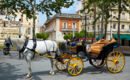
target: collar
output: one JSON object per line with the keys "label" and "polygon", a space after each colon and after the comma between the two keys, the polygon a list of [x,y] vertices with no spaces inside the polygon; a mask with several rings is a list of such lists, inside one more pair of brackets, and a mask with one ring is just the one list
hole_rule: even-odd
{"label": "collar", "polygon": [[11,41],[10,37],[7,39],[9,39],[9,43],[13,46],[12,42]]}
{"label": "collar", "polygon": [[21,53],[25,50],[29,40],[27,37],[26,39],[22,49],[18,51]]}

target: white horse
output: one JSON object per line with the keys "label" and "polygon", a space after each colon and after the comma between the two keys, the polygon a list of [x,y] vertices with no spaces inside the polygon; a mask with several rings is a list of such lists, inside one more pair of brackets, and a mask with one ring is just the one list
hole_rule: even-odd
{"label": "white horse", "polygon": [[[9,51],[11,46],[14,46],[18,49],[16,50],[20,50],[23,49],[23,54],[25,58],[28,65],[28,71],[29,71],[27,75],[27,78],[30,78],[31,76],[31,60],[33,57],[35,53],[36,52],[34,52],[30,49],[33,49],[34,44],[33,40],[28,40],[28,43],[26,42],[27,45],[25,47],[25,40],[18,38],[13,38],[7,37],[5,40],[4,47],[3,51],[5,55],[9,54]],[[56,42],[50,40],[46,40],[44,41],[36,41],[37,44],[35,50],[39,52],[41,54],[46,54],[50,56],[54,56],[56,58],[50,58],[51,66],[50,74],[52,75],[56,74],[54,72],[55,60],[58,55],[60,55],[60,53],[57,45]],[[24,45],[24,49],[23,48]]]}

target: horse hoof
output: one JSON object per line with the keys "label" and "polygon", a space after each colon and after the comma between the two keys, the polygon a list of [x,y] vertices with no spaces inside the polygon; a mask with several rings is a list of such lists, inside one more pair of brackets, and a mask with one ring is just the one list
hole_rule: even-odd
{"label": "horse hoof", "polygon": [[26,78],[27,79],[31,78],[32,76],[31,75],[27,75]]}
{"label": "horse hoof", "polygon": [[56,74],[54,72],[50,72],[50,75],[54,76]]}

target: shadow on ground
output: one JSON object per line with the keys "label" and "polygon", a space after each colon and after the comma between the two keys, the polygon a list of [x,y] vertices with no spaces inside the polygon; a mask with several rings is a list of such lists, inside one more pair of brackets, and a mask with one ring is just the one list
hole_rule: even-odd
{"label": "shadow on ground", "polygon": [[[19,73],[20,69],[17,69],[15,66],[8,63],[0,63],[0,80],[26,80],[25,76],[27,75],[25,74],[18,75],[21,73]],[[37,77],[40,75],[48,75],[49,71],[45,71],[41,72],[36,72],[32,73],[32,77],[33,76],[30,80],[43,80],[39,78],[41,77]],[[27,80],[28,80],[28,79],[27,78]]]}
{"label": "shadow on ground", "polygon": [[[92,66],[89,66],[85,68],[84,67],[81,73],[78,75],[89,74],[100,74],[104,73],[108,74],[112,74],[114,73],[109,72],[107,68],[105,67],[107,66],[102,67],[104,68],[98,69]],[[65,71],[57,71],[57,72],[56,76],[57,74],[60,75],[62,74],[72,77],[68,74],[66,73],[68,73],[66,69]],[[120,73],[124,72],[122,71],[120,72],[118,72]],[[118,74],[118,73],[117,73],[117,74]]]}

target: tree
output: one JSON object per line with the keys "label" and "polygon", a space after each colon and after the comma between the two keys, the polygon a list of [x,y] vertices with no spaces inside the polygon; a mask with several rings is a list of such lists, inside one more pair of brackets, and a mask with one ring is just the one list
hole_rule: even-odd
{"label": "tree", "polygon": [[4,9],[7,10],[8,15],[12,14],[16,16],[16,15],[15,13],[19,11],[20,12],[23,14],[27,14],[25,15],[29,18],[33,18],[33,39],[35,36],[35,26],[36,12],[41,12],[46,14],[47,16],[52,15],[52,12],[60,13],[61,12],[61,8],[64,7],[68,8],[70,6],[73,4],[73,0],[39,0],[39,2],[36,2],[36,0],[1,0],[0,3],[3,3],[1,4],[0,5],[0,9]]}
{"label": "tree", "polygon": [[[105,20],[105,34],[104,38],[106,38],[107,28],[108,20],[110,17],[111,16],[109,12],[112,7],[113,7],[113,3],[111,2],[114,0],[87,0],[87,5],[83,8],[84,9],[80,11],[83,12],[86,10],[88,11],[88,13],[92,12],[96,13],[95,9],[93,8],[94,6],[98,8],[99,12],[98,10],[98,15],[96,15],[98,16],[94,15],[94,19],[93,23],[94,25],[97,21],[98,20],[102,17],[102,27],[103,27],[103,23]],[[103,28],[101,29],[103,30]],[[103,31],[101,32],[103,33]]]}
{"label": "tree", "polygon": [[36,36],[38,38],[45,40],[49,37],[49,33],[37,33]]}
{"label": "tree", "polygon": [[129,12],[127,7],[130,7],[130,1],[126,0],[116,0],[112,1],[115,3],[115,6],[118,6],[118,19],[117,17],[118,23],[118,32],[117,30],[118,37],[118,41],[120,44],[120,20],[122,11],[126,11]]}
{"label": "tree", "polygon": [[[75,38],[85,38],[85,30],[81,30],[80,32],[76,32],[75,34]],[[68,40],[69,38],[69,40],[73,39],[73,38],[72,34],[65,34],[63,38],[66,40]],[[90,33],[87,33],[87,38],[93,38],[94,35]]]}

